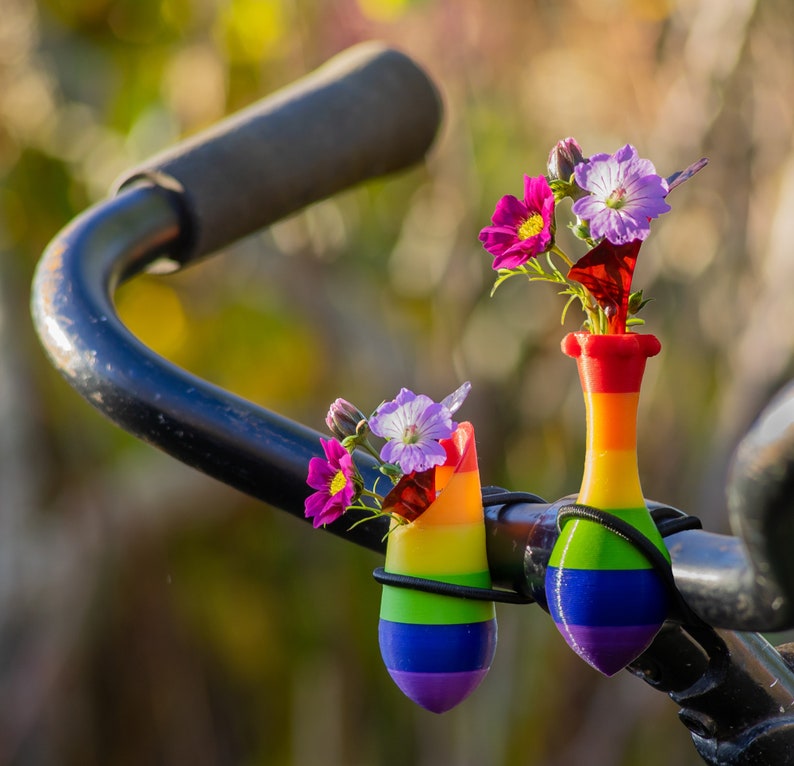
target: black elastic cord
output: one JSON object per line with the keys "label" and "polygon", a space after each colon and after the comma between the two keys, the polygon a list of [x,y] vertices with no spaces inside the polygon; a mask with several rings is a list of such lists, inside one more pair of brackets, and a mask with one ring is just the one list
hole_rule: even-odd
{"label": "black elastic cord", "polygon": [[[533,598],[515,591],[474,587],[389,572],[382,567],[374,570],[373,577],[380,584],[416,590],[422,592],[459,598],[515,604],[527,604],[535,602]],[[483,507],[523,503],[545,503],[543,499],[531,493],[523,492],[513,492],[492,486],[484,486],[482,490]]]}
{"label": "black elastic cord", "polygon": [[698,517],[687,515],[676,509],[665,506],[660,506],[650,511],[653,520],[662,537],[667,537],[671,535],[685,530],[702,529],[702,522]]}
{"label": "black elastic cord", "polygon": [[518,604],[525,604],[532,603],[533,599],[513,591],[501,590],[468,586],[389,572],[380,566],[374,570],[373,575],[374,579],[381,584],[410,589],[433,594],[473,600]]}
{"label": "black elastic cord", "polygon": [[486,486],[482,488],[482,496],[484,508],[497,505],[507,505],[519,503],[543,504],[547,502],[537,495],[526,492],[516,492],[503,489],[499,487],[491,486]]}
{"label": "black elastic cord", "polygon": [[644,556],[665,581],[668,586],[675,587],[673,578],[672,569],[667,559],[662,553],[649,539],[630,524],[618,517],[595,507],[575,503],[560,507],[557,517],[557,526],[561,529],[564,522],[570,519],[581,519],[594,522],[628,542]]}
{"label": "black elastic cord", "polygon": [[[688,624],[703,624],[702,620],[686,603],[676,585],[671,564],[659,549],[644,535],[629,523],[610,513],[588,505],[574,503],[560,507],[557,517],[557,523],[560,529],[564,521],[571,519],[582,519],[596,523],[628,542],[646,558],[661,578],[683,621]],[[686,528],[700,527],[700,521],[695,517],[677,516],[673,519],[660,519],[661,522],[691,518],[695,521],[688,522]],[[666,536],[682,529],[683,525],[667,524]],[[659,509],[665,512],[669,509]]]}
{"label": "black elastic cord", "polygon": [[[618,517],[594,507],[573,503],[560,507],[557,518],[558,527],[567,519],[576,518],[588,520],[599,524],[628,542],[644,556],[661,577],[683,621],[689,624],[703,624],[702,620],[689,608],[677,588],[670,563],[658,548],[635,528]],[[531,604],[534,599],[514,591],[474,587],[389,572],[380,567],[373,571],[373,578],[380,584],[434,594],[466,599],[515,604]],[[703,528],[698,517],[685,515],[673,508],[659,507],[651,511],[652,519],[663,537],[688,529]],[[484,507],[522,503],[538,504],[546,502],[536,495],[524,492],[513,492],[490,486],[482,489]]]}

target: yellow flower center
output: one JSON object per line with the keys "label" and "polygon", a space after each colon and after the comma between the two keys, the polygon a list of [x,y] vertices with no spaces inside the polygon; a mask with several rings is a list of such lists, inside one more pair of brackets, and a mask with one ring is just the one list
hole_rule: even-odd
{"label": "yellow flower center", "polygon": [[518,230],[518,238],[521,240],[525,240],[538,234],[543,231],[544,223],[542,215],[536,212],[530,215],[521,225]]}
{"label": "yellow flower center", "polygon": [[333,497],[341,491],[347,486],[348,480],[342,470],[338,470],[332,479],[329,485],[329,494]]}

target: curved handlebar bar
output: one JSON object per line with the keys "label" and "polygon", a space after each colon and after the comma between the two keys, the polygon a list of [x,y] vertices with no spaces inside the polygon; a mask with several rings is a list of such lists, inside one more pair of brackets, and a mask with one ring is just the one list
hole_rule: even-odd
{"label": "curved handlebar bar", "polygon": [[[31,306],[37,332],[55,367],[88,402],[122,428],[184,462],[256,498],[302,518],[309,458],[319,454],[319,433],[233,395],[174,366],[137,341],[116,315],[112,297],[118,285],[166,256],[181,266],[312,202],[357,182],[419,162],[432,143],[441,114],[436,90],[421,70],[401,53],[369,45],[343,56],[307,79],[125,176],[117,196],[93,207],[64,229],[48,247],[36,271]],[[732,519],[743,539],[696,530],[679,531],[666,538],[678,591],[706,626],[669,624],[631,670],[684,705],[683,716],[703,757],[710,763],[752,763],[727,757],[724,744],[781,736],[794,725],[781,712],[794,696],[794,683],[785,661],[758,636],[742,636],[724,631],[776,630],[794,625],[794,566],[788,550],[794,537],[790,487],[794,486],[794,391],[789,390],[772,406],[738,449],[728,493]],[[505,497],[486,494],[487,553],[495,587],[514,591],[544,604],[545,569],[557,532],[557,510],[567,499],[550,504],[533,497]],[[378,521],[350,528],[349,517],[328,526],[329,531],[378,552],[383,550],[384,527]],[[736,688],[758,689],[763,680],[790,677],[737,709]],[[362,455],[365,474],[376,470]]]}
{"label": "curved handlebar bar", "polygon": [[[307,464],[317,450],[319,433],[255,406],[172,365],[139,342],[119,320],[111,298],[120,283],[164,259],[183,264],[329,194],[345,187],[420,162],[433,141],[442,113],[434,85],[414,62],[397,51],[366,43],[342,55],[291,88],[269,98],[129,175],[116,197],[91,208],[62,231],[47,248],[33,280],[32,311],[37,332],[55,367],[83,397],[119,426],[178,459],[253,496],[284,509],[302,508]],[[355,541],[373,547],[383,535],[370,525],[360,525]]]}

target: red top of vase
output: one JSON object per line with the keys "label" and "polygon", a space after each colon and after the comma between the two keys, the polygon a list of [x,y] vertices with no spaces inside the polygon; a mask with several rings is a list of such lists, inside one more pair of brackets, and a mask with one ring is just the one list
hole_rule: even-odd
{"label": "red top of vase", "polygon": [[633,333],[600,335],[586,332],[572,332],[564,337],[561,346],[563,353],[577,360],[583,390],[594,393],[619,393],[639,391],[645,366],[646,359],[659,353],[662,345],[654,335]]}

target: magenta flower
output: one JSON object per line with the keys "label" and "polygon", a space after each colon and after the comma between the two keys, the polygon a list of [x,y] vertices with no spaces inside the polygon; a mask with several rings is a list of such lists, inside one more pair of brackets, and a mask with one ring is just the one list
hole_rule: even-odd
{"label": "magenta flower", "polygon": [[402,388],[396,398],[380,407],[369,423],[372,433],[388,440],[381,451],[380,456],[385,462],[397,464],[404,474],[425,471],[446,461],[446,452],[437,440],[450,437],[457,427],[451,418],[451,411],[442,404],[433,402],[428,396],[415,394],[408,389]]}
{"label": "magenta flower", "polygon": [[313,519],[314,528],[333,522],[343,514],[353,501],[357,493],[356,478],[357,473],[351,456],[341,443],[335,440],[320,439],[326,458],[312,457],[309,463],[307,484],[316,491],[305,500],[305,516]]}
{"label": "magenta flower", "polygon": [[554,195],[545,176],[532,177],[524,175],[524,198],[522,202],[512,195],[503,196],[497,204],[491,220],[493,225],[482,229],[478,237],[485,248],[494,258],[492,266],[495,270],[504,268],[512,269],[522,265],[531,258],[548,251],[553,239],[552,227],[554,212]]}
{"label": "magenta flower", "polygon": [[644,240],[650,232],[650,220],[670,210],[665,198],[669,190],[667,182],[656,173],[653,163],[649,160],[639,158],[634,147],[628,144],[612,155],[596,154],[574,168],[574,175],[577,185],[591,193],[573,203],[572,213],[589,222],[591,236],[596,240],[604,238],[613,244],[626,244],[634,240]]}

